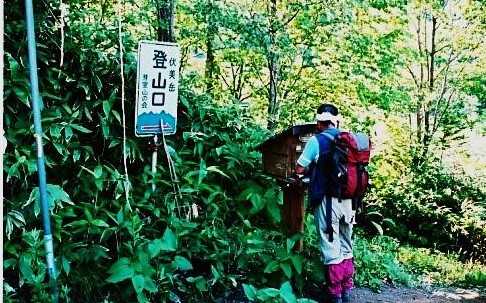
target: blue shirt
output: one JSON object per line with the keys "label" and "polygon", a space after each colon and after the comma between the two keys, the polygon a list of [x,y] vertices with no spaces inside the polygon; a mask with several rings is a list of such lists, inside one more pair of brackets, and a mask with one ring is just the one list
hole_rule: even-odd
{"label": "blue shirt", "polygon": [[[319,156],[320,151],[319,150],[319,143],[316,136],[312,136],[306,144],[302,153],[298,159],[296,163],[303,167],[307,167],[313,162],[317,163]],[[327,132],[333,136],[337,135],[340,131],[340,130],[336,128],[329,128],[322,132]],[[324,140],[323,145],[325,150],[320,153],[330,150],[331,146],[331,140]]]}

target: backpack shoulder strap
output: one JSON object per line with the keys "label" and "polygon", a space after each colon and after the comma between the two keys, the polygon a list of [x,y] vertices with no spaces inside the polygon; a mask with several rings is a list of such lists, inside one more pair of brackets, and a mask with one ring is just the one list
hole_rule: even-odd
{"label": "backpack shoulder strap", "polygon": [[315,135],[319,145],[319,154],[326,153],[324,152],[325,148],[325,144],[326,138],[332,141],[334,141],[334,138],[330,134],[323,132],[324,133],[319,133]]}
{"label": "backpack shoulder strap", "polygon": [[321,132],[323,133],[319,133],[321,134],[327,138],[332,142],[334,142],[335,138],[334,136],[327,132]]}

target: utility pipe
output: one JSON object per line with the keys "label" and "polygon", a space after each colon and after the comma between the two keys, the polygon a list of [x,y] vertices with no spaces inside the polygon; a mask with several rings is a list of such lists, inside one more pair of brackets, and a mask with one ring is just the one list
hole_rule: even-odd
{"label": "utility pipe", "polygon": [[34,126],[37,151],[37,163],[39,186],[40,199],[42,210],[42,214],[47,265],[47,269],[49,277],[54,289],[53,294],[57,303],[57,288],[55,284],[56,276],[56,272],[54,260],[53,243],[50,221],[50,215],[47,197],[47,191],[46,176],[42,137],[42,131],[40,107],[40,98],[38,84],[36,49],[36,45],[34,23],[33,5],[32,0],[25,0],[26,8],[26,19],[27,31],[29,66],[31,93],[31,99],[34,121]]}

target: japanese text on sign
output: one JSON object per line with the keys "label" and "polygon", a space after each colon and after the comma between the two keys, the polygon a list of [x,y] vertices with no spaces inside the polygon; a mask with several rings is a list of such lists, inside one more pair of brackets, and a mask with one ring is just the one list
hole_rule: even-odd
{"label": "japanese text on sign", "polygon": [[180,59],[180,52],[177,45],[159,42],[141,41],[139,44],[139,56],[137,82],[137,104],[136,127],[136,134],[142,136],[146,135],[167,134],[175,134],[176,124],[178,89],[178,82],[179,78],[178,67]]}

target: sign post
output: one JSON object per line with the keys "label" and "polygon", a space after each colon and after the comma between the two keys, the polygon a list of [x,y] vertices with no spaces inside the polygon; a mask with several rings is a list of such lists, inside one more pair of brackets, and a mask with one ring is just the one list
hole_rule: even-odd
{"label": "sign post", "polygon": [[[158,146],[157,135],[170,135],[176,133],[179,73],[180,57],[180,49],[178,45],[174,43],[155,41],[146,41],[144,40],[139,42],[138,49],[137,90],[136,102],[135,131],[136,136],[154,136],[154,145],[152,151],[152,172],[155,173]],[[155,192],[155,183],[153,183],[152,188]]]}

